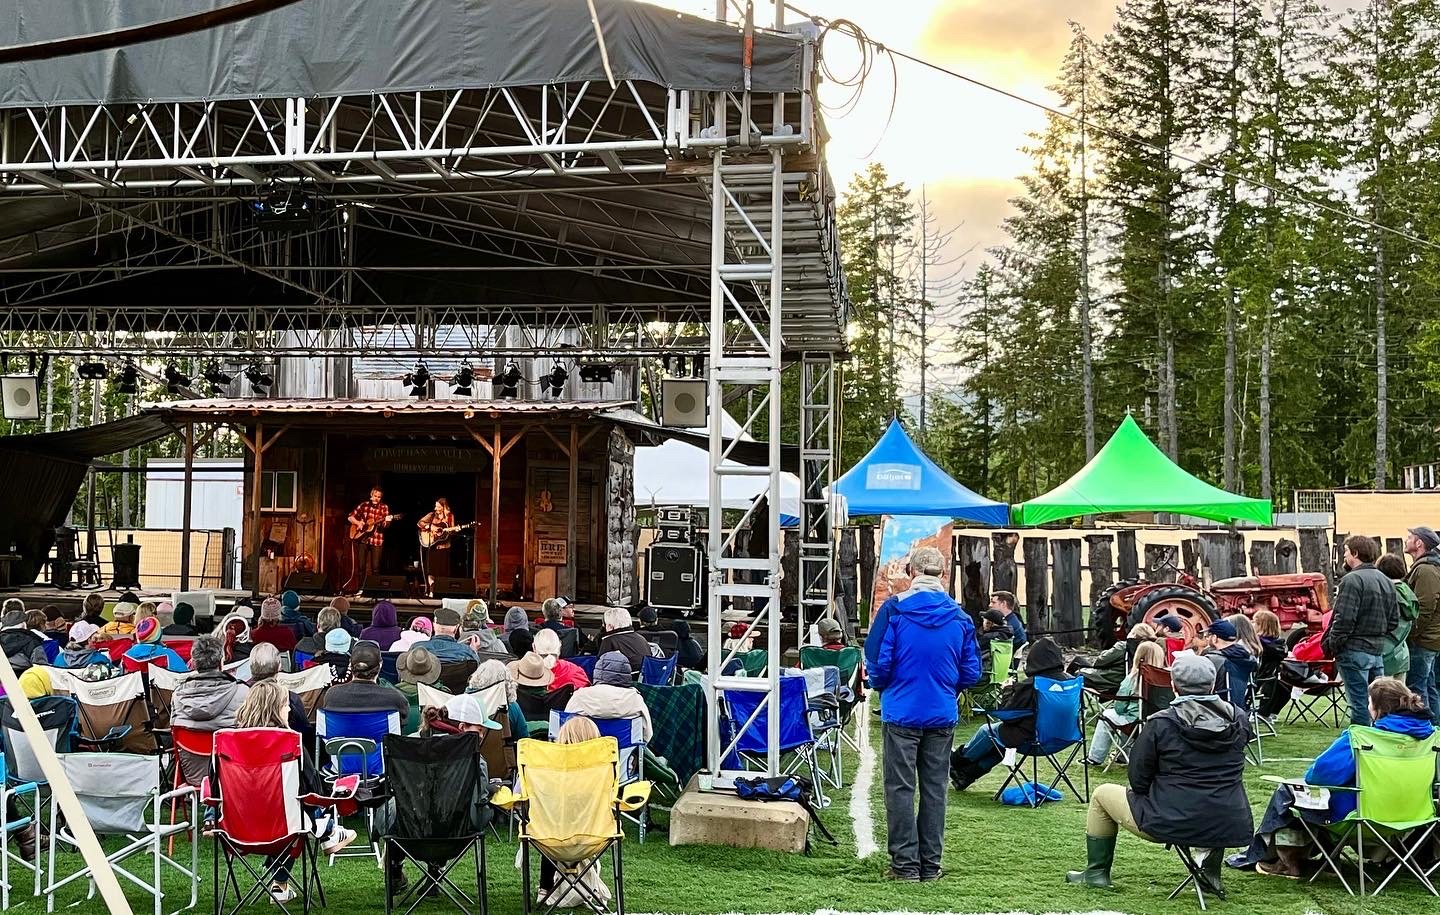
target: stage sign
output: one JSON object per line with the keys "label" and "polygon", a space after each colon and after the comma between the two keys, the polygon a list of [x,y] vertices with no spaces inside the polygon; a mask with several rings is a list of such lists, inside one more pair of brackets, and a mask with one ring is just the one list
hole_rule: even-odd
{"label": "stage sign", "polygon": [[435,445],[404,445],[372,448],[365,452],[362,461],[366,470],[402,473],[444,473],[477,472],[490,467],[489,454],[477,447],[473,448]]}
{"label": "stage sign", "polygon": [[932,546],[938,548],[944,560],[945,571],[941,578],[948,592],[952,552],[953,526],[951,520],[930,516],[887,516],[883,519],[870,612],[872,620],[882,603],[892,595],[903,593],[910,587],[910,577],[906,572],[908,557],[916,549],[923,546]]}
{"label": "stage sign", "polygon": [[562,539],[539,539],[537,543],[537,563],[547,565],[567,565],[567,541]]}

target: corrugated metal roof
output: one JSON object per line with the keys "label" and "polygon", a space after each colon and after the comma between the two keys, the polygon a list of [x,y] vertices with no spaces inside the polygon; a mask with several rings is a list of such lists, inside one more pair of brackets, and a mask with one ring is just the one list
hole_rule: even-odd
{"label": "corrugated metal roof", "polygon": [[417,415],[481,413],[516,415],[558,413],[598,413],[632,405],[630,401],[534,401],[512,400],[345,400],[254,398],[221,398],[188,400],[154,405],[146,411],[174,416],[192,416],[206,414],[246,413],[335,414],[383,415],[388,414]]}

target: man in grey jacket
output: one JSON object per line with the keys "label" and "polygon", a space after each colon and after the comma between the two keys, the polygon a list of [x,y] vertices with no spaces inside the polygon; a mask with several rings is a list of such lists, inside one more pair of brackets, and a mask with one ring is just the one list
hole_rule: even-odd
{"label": "man in grey jacket", "polygon": [[1344,682],[1352,724],[1370,726],[1368,689],[1370,682],[1384,675],[1383,651],[1385,635],[1394,630],[1399,621],[1399,607],[1393,585],[1389,578],[1374,566],[1380,550],[1375,541],[1363,535],[1352,535],[1345,540],[1343,558],[1348,571],[1341,579],[1330,625],[1321,641],[1327,657],[1333,658]]}
{"label": "man in grey jacket", "polygon": [[[171,725],[197,731],[211,732],[235,727],[237,713],[248,692],[248,687],[223,671],[223,645],[214,636],[203,636],[196,639],[192,649],[191,662],[194,673],[174,689],[171,708]],[[208,756],[194,754],[181,750],[180,757],[182,772],[187,783],[198,787],[202,779],[210,775],[210,760]]]}

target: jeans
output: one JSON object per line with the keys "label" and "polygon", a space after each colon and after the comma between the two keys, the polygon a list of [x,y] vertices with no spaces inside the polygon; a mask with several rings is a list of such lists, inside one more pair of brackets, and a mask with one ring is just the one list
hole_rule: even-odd
{"label": "jeans", "polygon": [[1003,751],[999,747],[1004,744],[1000,741],[999,726],[995,724],[985,724],[980,727],[960,751],[960,756],[974,765],[980,771],[976,777],[987,773],[1003,760]]}
{"label": "jeans", "polygon": [[[954,727],[915,728],[886,723],[884,727],[884,785],[889,851],[892,869],[901,877],[924,878],[939,874],[944,840],[948,768]],[[919,796],[918,816],[915,807],[917,789]]]}
{"label": "jeans", "polygon": [[1344,682],[1344,687],[1350,711],[1350,723],[1369,727],[1373,723],[1369,713],[1368,686],[1374,680],[1384,676],[1383,657],[1379,654],[1354,650],[1347,650],[1337,653],[1336,666]]}
{"label": "jeans", "polygon": [[1433,723],[1440,727],[1440,681],[1440,651],[1426,649],[1411,643],[1410,648],[1410,666],[1407,676],[1407,685],[1425,701]]}

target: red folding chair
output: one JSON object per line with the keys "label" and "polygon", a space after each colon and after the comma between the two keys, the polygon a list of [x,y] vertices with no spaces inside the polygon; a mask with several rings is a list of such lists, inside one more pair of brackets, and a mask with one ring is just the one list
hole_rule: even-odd
{"label": "red folding chair", "polygon": [[137,643],[132,637],[123,637],[109,640],[101,643],[101,647],[109,656],[112,662],[119,665],[124,654]]}
{"label": "red folding chair", "polygon": [[191,653],[195,642],[195,638],[189,637],[177,637],[170,639],[162,639],[162,644],[166,647],[174,651],[189,667],[190,663]]}
{"label": "red folding chair", "polygon": [[[186,781],[179,757],[180,752],[188,752],[194,755],[209,757],[213,756],[215,732],[196,730],[180,727],[172,727],[170,731],[174,756],[173,763],[174,774],[172,781],[172,790],[178,790]],[[178,801],[171,801],[170,822],[174,824]],[[175,838],[171,837],[168,854],[173,857]]]}

